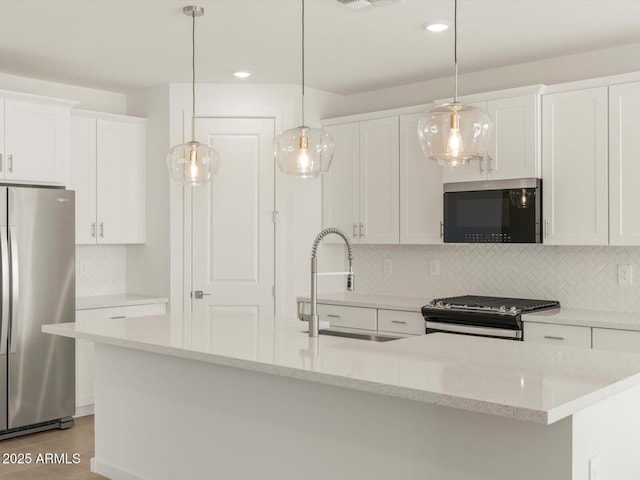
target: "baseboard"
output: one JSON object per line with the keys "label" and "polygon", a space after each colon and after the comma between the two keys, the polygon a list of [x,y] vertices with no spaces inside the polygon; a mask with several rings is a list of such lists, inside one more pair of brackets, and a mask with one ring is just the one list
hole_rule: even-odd
{"label": "baseboard", "polygon": [[94,404],[91,404],[87,405],[76,407],[74,418],[86,416],[95,414],[94,413]]}
{"label": "baseboard", "polygon": [[145,480],[144,478],[127,471],[103,461],[95,458],[91,458],[91,471],[106,477],[111,480]]}

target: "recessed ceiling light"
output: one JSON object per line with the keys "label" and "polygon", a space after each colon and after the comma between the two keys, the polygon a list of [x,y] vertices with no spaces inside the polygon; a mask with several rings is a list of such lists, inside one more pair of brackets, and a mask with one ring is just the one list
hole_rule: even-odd
{"label": "recessed ceiling light", "polygon": [[450,26],[446,23],[441,22],[437,22],[435,23],[431,23],[426,25],[425,28],[430,31],[433,32],[441,32],[446,31],[449,27]]}
{"label": "recessed ceiling light", "polygon": [[252,74],[251,72],[247,71],[237,71],[233,73],[234,76],[238,78],[247,78],[251,76]]}

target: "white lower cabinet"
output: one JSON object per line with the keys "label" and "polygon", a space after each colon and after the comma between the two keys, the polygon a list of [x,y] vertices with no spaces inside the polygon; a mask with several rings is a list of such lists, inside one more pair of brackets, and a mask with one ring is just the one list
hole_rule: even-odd
{"label": "white lower cabinet", "polygon": [[600,328],[593,328],[592,337],[594,349],[611,350],[622,352],[627,352],[640,353],[640,331],[633,331],[619,330]]}
{"label": "white lower cabinet", "polygon": [[[76,374],[76,415],[79,416],[93,413],[94,395],[94,343],[89,341],[76,340],[76,360],[75,364]],[[138,317],[164,314],[166,310],[166,304],[162,303],[126,306],[80,310],[76,311],[76,322],[92,320],[102,320],[106,321],[126,317]]]}
{"label": "white lower cabinet", "polygon": [[328,321],[332,327],[340,327],[360,329],[377,330],[377,310],[374,308],[359,307],[339,305],[319,304],[317,306],[320,321]]}
{"label": "white lower cabinet", "polygon": [[530,322],[526,321],[524,325],[523,335],[526,342],[544,343],[556,345],[561,345],[574,346],[586,348],[591,348],[591,327],[564,325]]}
{"label": "white lower cabinet", "polygon": [[378,330],[382,332],[398,333],[402,334],[419,335],[425,334],[425,322],[424,318],[420,312],[412,311],[403,311],[378,309]]}

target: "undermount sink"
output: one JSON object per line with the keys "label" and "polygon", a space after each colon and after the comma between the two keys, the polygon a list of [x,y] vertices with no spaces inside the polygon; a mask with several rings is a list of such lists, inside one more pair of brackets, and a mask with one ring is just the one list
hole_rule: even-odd
{"label": "undermount sink", "polygon": [[401,339],[404,337],[383,335],[372,333],[364,333],[348,332],[332,330],[320,329],[319,332],[322,335],[327,335],[350,338],[370,341],[383,342]]}

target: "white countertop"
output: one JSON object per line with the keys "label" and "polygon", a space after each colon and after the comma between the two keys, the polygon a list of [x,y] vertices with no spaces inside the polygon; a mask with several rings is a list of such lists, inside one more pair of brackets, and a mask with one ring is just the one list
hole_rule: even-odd
{"label": "white countertop", "polygon": [[446,334],[417,336],[383,343],[327,336],[310,339],[303,331],[306,326],[295,319],[266,317],[220,316],[170,314],[148,317],[114,319],[108,322],[92,321],[43,326],[43,332],[282,376],[434,404],[544,424],[553,423],[630,387],[640,384],[640,355]]}
{"label": "white countertop", "polygon": [[[569,325],[640,331],[640,313],[590,310],[567,308],[562,307],[558,309],[523,314],[522,320],[525,321]],[[377,295],[348,292],[321,294],[318,298],[318,303],[351,306],[421,312],[421,307],[430,302],[432,298],[394,296],[388,295]],[[309,301],[309,296],[297,297],[298,301]]]}
{"label": "white countertop", "polygon": [[[318,298],[318,302],[328,304],[374,308],[421,312],[421,307],[428,303],[432,299],[427,299],[420,297],[409,297],[385,295],[364,294],[353,292],[344,292],[340,293],[319,294]],[[297,297],[297,301],[304,301],[309,302],[310,298],[307,296]]]}
{"label": "white countertop", "polygon": [[556,310],[548,310],[523,314],[522,319],[525,322],[529,321],[534,322],[581,326],[640,331],[640,313],[630,312],[619,312],[561,308]]}
{"label": "white countertop", "polygon": [[90,296],[80,297],[76,297],[76,310],[81,310],[112,307],[150,304],[161,303],[168,303],[168,298],[134,294],[120,294],[116,295]]}

